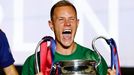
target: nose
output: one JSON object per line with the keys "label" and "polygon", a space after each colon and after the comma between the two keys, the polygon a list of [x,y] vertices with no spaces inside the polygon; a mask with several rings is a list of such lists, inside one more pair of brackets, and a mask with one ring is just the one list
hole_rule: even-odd
{"label": "nose", "polygon": [[67,26],[70,26],[71,24],[70,20],[68,19],[69,20],[65,20],[65,24],[63,25]]}

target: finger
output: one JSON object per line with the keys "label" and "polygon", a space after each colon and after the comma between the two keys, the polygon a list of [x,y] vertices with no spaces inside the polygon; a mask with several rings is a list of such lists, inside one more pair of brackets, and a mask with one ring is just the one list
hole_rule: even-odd
{"label": "finger", "polygon": [[113,70],[109,69],[108,68],[108,72],[107,75],[116,75],[116,70],[114,68]]}

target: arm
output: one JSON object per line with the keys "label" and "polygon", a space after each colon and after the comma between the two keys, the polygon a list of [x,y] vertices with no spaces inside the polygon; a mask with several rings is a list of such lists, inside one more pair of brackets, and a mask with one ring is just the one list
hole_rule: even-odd
{"label": "arm", "polygon": [[4,68],[4,71],[6,75],[18,75],[18,73],[14,65],[10,65],[10,66]]}
{"label": "arm", "polygon": [[14,64],[13,66],[14,60],[14,59],[11,53],[11,52],[7,38],[4,32],[0,30],[0,67],[2,67],[6,75],[18,75],[17,70],[16,71]]}

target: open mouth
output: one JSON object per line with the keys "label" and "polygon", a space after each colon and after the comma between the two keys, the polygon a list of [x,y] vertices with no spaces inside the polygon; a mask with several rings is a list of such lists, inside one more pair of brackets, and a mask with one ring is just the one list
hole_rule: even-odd
{"label": "open mouth", "polygon": [[71,34],[71,30],[70,29],[66,29],[61,33],[64,34]]}
{"label": "open mouth", "polygon": [[62,33],[64,40],[70,40],[72,36],[71,37],[72,30],[70,29],[65,29]]}

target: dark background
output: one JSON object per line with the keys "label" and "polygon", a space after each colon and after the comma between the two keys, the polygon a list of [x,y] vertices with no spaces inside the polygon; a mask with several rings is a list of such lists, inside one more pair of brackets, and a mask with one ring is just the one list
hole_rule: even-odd
{"label": "dark background", "polygon": [[[133,68],[127,67],[121,67],[121,69],[122,75],[134,75],[134,66]],[[16,67],[19,73],[19,75],[21,75],[22,66],[21,65],[17,65]],[[5,75],[2,69],[0,69],[0,75]]]}

